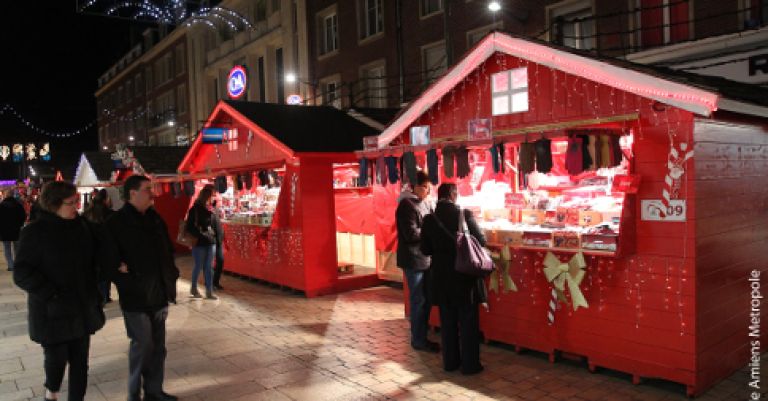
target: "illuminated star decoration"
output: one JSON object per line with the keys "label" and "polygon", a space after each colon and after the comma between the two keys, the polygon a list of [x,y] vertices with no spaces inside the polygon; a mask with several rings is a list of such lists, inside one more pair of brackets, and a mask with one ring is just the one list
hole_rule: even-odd
{"label": "illuminated star decoration", "polygon": [[223,27],[233,32],[243,31],[252,29],[252,24],[241,14],[233,10],[223,7],[201,7],[196,11],[191,11],[187,0],[169,0],[163,1],[137,0],[131,1],[89,0],[79,7],[79,11],[85,13],[97,13],[105,16],[145,21],[150,20],[161,24],[190,26],[196,24],[203,24],[215,30]]}

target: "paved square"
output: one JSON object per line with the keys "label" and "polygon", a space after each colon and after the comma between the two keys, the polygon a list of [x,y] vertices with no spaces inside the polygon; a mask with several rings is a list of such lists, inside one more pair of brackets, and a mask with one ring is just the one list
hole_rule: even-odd
{"label": "paved square", "polygon": [[[519,355],[500,345],[483,346],[480,355],[487,370],[480,375],[468,377],[442,371],[439,355],[411,352],[408,340],[408,325],[403,315],[402,291],[381,287],[312,299],[260,283],[224,276],[222,282],[225,288],[217,302],[188,298],[191,258],[183,257],[178,259],[184,278],[178,282],[179,304],[171,307],[168,324],[168,354],[166,370],[166,390],[179,396],[183,401],[380,400],[390,399],[455,400],[684,400],[684,386],[652,381],[635,387],[628,375],[604,370],[592,375],[582,363],[567,361],[550,364],[544,355],[529,351]],[[26,295],[12,283],[11,275],[0,261],[0,401],[43,399],[42,349],[27,338]],[[108,323],[92,340],[87,400],[126,400],[128,341],[118,305],[112,302],[107,308]],[[747,400],[747,369],[742,369],[698,399],[703,400]]]}

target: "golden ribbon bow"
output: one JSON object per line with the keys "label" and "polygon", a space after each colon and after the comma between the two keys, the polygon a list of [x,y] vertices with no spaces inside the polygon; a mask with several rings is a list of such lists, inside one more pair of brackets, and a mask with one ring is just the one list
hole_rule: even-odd
{"label": "golden ribbon bow", "polygon": [[492,273],[489,280],[489,291],[495,291],[498,293],[499,270],[503,275],[503,292],[507,294],[510,290],[516,292],[518,290],[509,273],[510,263],[511,257],[509,247],[504,244],[498,254],[492,254],[492,257],[499,267],[500,265],[500,269],[495,269]]}
{"label": "golden ribbon bow", "polygon": [[579,287],[585,275],[586,262],[582,253],[580,252],[574,255],[567,263],[562,263],[553,253],[548,252],[544,260],[544,273],[548,281],[551,282],[557,293],[558,300],[568,304],[564,294],[565,286],[566,282],[573,302],[573,309],[577,310],[579,306],[588,308],[589,306],[584,296]]}

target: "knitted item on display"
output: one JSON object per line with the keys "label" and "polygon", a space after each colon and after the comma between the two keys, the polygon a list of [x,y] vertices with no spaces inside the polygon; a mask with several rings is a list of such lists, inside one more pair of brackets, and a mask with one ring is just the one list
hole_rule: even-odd
{"label": "knitted item on display", "polygon": [[568,144],[566,154],[565,166],[570,175],[577,175],[583,172],[583,140],[581,137],[571,136],[568,140]]}
{"label": "knitted item on display", "polygon": [[404,152],[402,159],[405,172],[406,175],[410,184],[414,184],[416,181],[416,174],[417,170],[416,165],[416,160],[415,156],[413,152]]}
{"label": "knitted item on display", "polygon": [[399,181],[398,166],[398,159],[393,156],[386,156],[385,159],[387,166],[388,176],[390,184],[394,184]]}
{"label": "knitted item on display", "polygon": [[191,181],[184,181],[183,184],[184,192],[188,198],[194,196],[195,192],[195,182],[190,180]]}
{"label": "knitted item on display", "polygon": [[359,169],[358,182],[358,186],[363,187],[367,186],[368,180],[368,160],[364,158],[359,160]]}
{"label": "knitted item on display", "polygon": [[492,166],[494,173],[498,173],[500,170],[498,149],[496,145],[494,143],[489,149],[491,159],[492,163]]}
{"label": "knitted item on display", "polygon": [[383,156],[377,159],[376,161],[377,179],[379,184],[383,186],[386,185],[387,179],[387,169],[385,161]]}
{"label": "knitted item on display", "polygon": [[452,146],[447,146],[442,149],[443,165],[444,173],[446,177],[451,178],[454,176],[454,156],[456,152],[456,147]]}
{"label": "knitted item on display", "polygon": [[456,152],[456,169],[457,177],[461,178],[465,178],[469,175],[471,170],[469,162],[469,152],[467,148],[461,145]]}
{"label": "knitted item on display", "polygon": [[227,181],[226,176],[216,176],[214,185],[217,192],[221,193],[225,193],[227,190]]}
{"label": "knitted item on display", "polygon": [[439,183],[438,164],[438,157],[436,149],[431,149],[426,152],[427,158],[427,164],[429,180],[431,181],[433,185],[437,185]]}
{"label": "knitted item on display", "polygon": [[527,174],[533,172],[535,168],[535,160],[536,152],[534,144],[526,142],[520,144],[518,169],[521,174]]}
{"label": "knitted item on display", "polygon": [[551,140],[544,138],[538,140],[534,143],[536,154],[536,171],[543,173],[549,173],[553,166],[551,148]]}

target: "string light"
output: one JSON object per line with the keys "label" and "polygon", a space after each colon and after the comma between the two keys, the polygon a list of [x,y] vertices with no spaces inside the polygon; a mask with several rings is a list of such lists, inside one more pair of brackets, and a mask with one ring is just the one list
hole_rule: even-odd
{"label": "string light", "polygon": [[14,108],[9,104],[5,104],[0,111],[0,115],[7,113],[9,113],[16,117],[19,121],[26,125],[30,129],[37,133],[51,137],[58,138],[70,138],[85,133],[96,124],[96,120],[91,121],[82,127],[73,131],[61,132],[53,132],[43,129],[25,118]]}

